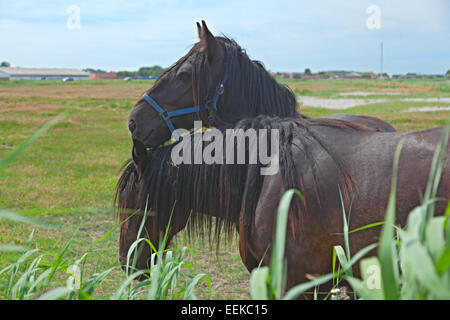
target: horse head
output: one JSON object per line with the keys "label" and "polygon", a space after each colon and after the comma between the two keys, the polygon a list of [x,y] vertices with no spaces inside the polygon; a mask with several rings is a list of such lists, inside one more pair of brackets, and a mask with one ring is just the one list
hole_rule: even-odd
{"label": "horse head", "polygon": [[203,20],[201,25],[197,23],[199,42],[193,45],[189,52],[161,75],[155,82],[152,88],[146,91],[141,98],[135,105],[128,118],[128,126],[133,139],[141,141],[147,148],[153,148],[160,145],[171,137],[177,138],[175,128],[191,129],[194,125],[194,120],[200,119],[205,127],[213,126],[220,127],[229,124],[233,125],[243,118],[260,115],[276,115],[281,117],[296,116],[296,97],[288,87],[277,82],[264,67],[261,62],[250,59],[246,53],[235,41],[223,36],[213,36]]}
{"label": "horse head", "polygon": [[[158,146],[171,137],[171,128],[167,124],[169,120],[173,128],[191,128],[198,114],[203,119],[207,119],[213,105],[214,94],[210,94],[222,79],[224,72],[224,49],[208,29],[204,20],[201,25],[197,23],[199,42],[194,45],[189,52],[161,75],[154,84],[135,105],[128,118],[128,126],[134,140],[139,140],[147,147],[154,147]],[[173,114],[182,109],[188,109],[192,111],[184,114]],[[147,102],[151,99],[151,103]]]}

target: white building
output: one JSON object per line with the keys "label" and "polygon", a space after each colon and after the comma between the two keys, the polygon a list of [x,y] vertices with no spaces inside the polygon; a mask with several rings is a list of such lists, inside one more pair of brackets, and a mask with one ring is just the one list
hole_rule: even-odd
{"label": "white building", "polygon": [[75,80],[89,80],[89,73],[81,70],[75,69],[69,69],[47,68],[20,68],[4,67],[0,67],[0,80],[61,80],[65,78],[72,78]]}

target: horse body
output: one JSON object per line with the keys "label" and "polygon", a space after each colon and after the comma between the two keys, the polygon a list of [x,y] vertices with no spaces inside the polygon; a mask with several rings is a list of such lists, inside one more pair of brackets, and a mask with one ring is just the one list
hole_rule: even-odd
{"label": "horse body", "polygon": [[[311,128],[316,133],[324,144],[328,143],[326,137],[330,135],[335,138],[326,147],[332,155],[344,163],[353,182],[353,186],[344,202],[350,230],[384,220],[391,185],[393,158],[397,146],[401,138],[406,137],[399,161],[397,197],[396,206],[396,224],[404,226],[409,212],[420,203],[420,194],[424,193],[433,154],[443,132],[442,128],[406,133],[385,133],[361,132],[358,136],[334,127]],[[300,220],[295,234],[288,228],[286,255],[288,263],[288,287],[307,280],[307,275],[323,274],[331,272],[333,246],[338,245],[344,246],[341,201],[338,188],[343,186],[338,167],[330,155],[319,150],[309,149],[316,159],[316,171],[321,174],[318,180],[322,191],[318,198],[315,190],[311,187],[299,188],[306,200],[306,210],[300,212]],[[244,263],[250,271],[258,265],[260,257],[264,257],[263,264],[268,265],[270,261],[270,252],[265,254],[271,243],[277,206],[284,190],[279,187],[283,179],[280,173],[274,176],[266,176],[255,214],[255,227],[246,240],[247,248],[240,243]],[[350,234],[350,246],[352,255],[368,245],[378,241],[380,227],[376,227]],[[443,172],[437,195],[448,201],[450,197],[450,148],[447,149]],[[299,172],[303,172],[302,177],[302,185],[311,186],[316,182],[303,153],[297,151],[294,157]],[[447,201],[439,201],[436,206],[436,213],[443,214]],[[359,275],[359,269],[355,267],[354,273]],[[376,254],[375,249],[371,254]]]}
{"label": "horse body", "polygon": [[[409,211],[420,203],[420,194],[426,186],[432,155],[442,133],[442,129],[403,133],[395,133],[393,127],[378,118],[345,114],[335,114],[323,119],[311,119],[297,112],[295,94],[287,87],[274,80],[260,63],[249,58],[239,45],[225,37],[214,37],[204,24],[198,27],[200,40],[185,56],[158,78],[154,85],[134,107],[129,117],[129,127],[134,142],[133,161],[129,163],[118,183],[116,197],[120,209],[149,209],[155,214],[146,220],[141,237],[149,238],[156,247],[167,225],[173,208],[173,217],[169,229],[169,240],[186,226],[192,231],[206,230],[209,235],[215,232],[217,242],[223,230],[229,235],[236,229],[239,234],[239,249],[243,261],[249,271],[261,262],[266,266],[270,260],[270,248],[278,203],[286,189],[298,188],[305,196],[305,204],[295,200],[290,213],[286,247],[288,266],[288,287],[306,280],[308,275],[330,273],[333,245],[344,245],[340,191],[349,217],[350,230],[373,223],[383,221],[390,191],[394,153],[401,138],[406,138],[400,158],[398,181],[396,217],[398,224],[404,225]],[[195,119],[201,119],[205,126],[248,128],[254,126],[281,129],[280,171],[272,176],[259,176],[259,166],[247,165],[172,165],[170,157],[171,146],[155,148],[170,138],[172,128],[192,128]],[[143,215],[131,216],[123,211],[119,254],[122,265],[128,265],[127,256],[129,247],[136,238]],[[376,242],[380,231],[379,227],[351,233],[350,246],[352,254],[369,244]],[[448,199],[450,194],[450,158],[447,150],[438,196]],[[136,268],[145,269],[152,250],[142,242]],[[167,120],[167,112],[188,108],[197,105],[197,111]],[[444,210],[444,203],[438,202],[436,212],[440,215]],[[275,115],[286,119],[270,118]]]}
{"label": "horse body", "polygon": [[[406,133],[381,133],[356,127],[348,128],[347,122],[337,120],[313,121],[296,118],[284,119],[260,117],[239,122],[236,128],[275,128],[280,130],[280,171],[272,176],[260,176],[258,166],[217,164],[207,165],[172,165],[170,155],[171,146],[155,149],[149,153],[141,143],[135,141],[134,160],[125,171],[118,185],[117,194],[119,208],[143,209],[147,207],[156,213],[146,223],[144,230],[146,236],[157,246],[160,234],[165,230],[173,208],[173,218],[169,233],[170,239],[187,225],[193,230],[206,229],[210,235],[215,229],[218,240],[223,226],[225,231],[237,230],[239,234],[239,247],[242,259],[247,268],[251,271],[263,258],[263,266],[270,262],[270,249],[277,206],[284,191],[291,188],[298,188],[305,197],[305,203],[295,202],[289,217],[286,252],[288,264],[288,287],[306,280],[308,274],[321,274],[331,272],[332,247],[343,243],[343,228],[340,191],[344,200],[345,210],[350,213],[349,222],[350,230],[373,223],[383,221],[390,191],[394,153],[400,140],[405,136],[405,142],[401,154],[398,175],[396,222],[403,226],[409,211],[420,203],[420,194],[425,188],[434,150],[443,132],[442,128]],[[135,216],[122,226],[120,255],[123,263],[132,240],[143,216]],[[350,247],[353,254],[370,243],[376,242],[380,229],[374,228],[350,234]],[[438,196],[448,200],[450,193],[450,148],[447,148],[442,177],[438,190]],[[137,267],[143,269],[151,251],[149,247],[142,249]],[[213,223],[202,220],[205,215],[217,217],[215,227]],[[444,211],[444,204],[440,202],[436,207],[436,212],[441,215]]]}
{"label": "horse body", "polygon": [[351,122],[360,124],[373,129],[380,132],[396,132],[395,128],[388,123],[380,119],[373,117],[369,116],[355,115],[342,113],[333,114],[325,117],[327,119],[337,119]]}

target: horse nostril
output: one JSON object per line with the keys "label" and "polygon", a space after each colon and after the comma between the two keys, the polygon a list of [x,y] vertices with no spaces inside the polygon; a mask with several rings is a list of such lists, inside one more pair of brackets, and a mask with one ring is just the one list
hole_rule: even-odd
{"label": "horse nostril", "polygon": [[134,120],[129,120],[128,127],[131,133],[133,133],[134,132],[136,128],[136,124]]}

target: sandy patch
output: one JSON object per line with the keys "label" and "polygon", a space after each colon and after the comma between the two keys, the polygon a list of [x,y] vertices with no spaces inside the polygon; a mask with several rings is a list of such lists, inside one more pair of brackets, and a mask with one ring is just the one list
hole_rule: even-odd
{"label": "sandy patch", "polygon": [[403,113],[414,112],[428,112],[445,111],[450,111],[450,106],[445,106],[441,107],[437,106],[426,106],[422,107],[415,107],[400,111]]}
{"label": "sandy patch", "polygon": [[402,101],[409,102],[435,102],[450,103],[450,98],[444,97],[442,98],[407,98],[401,99]]}
{"label": "sandy patch", "polygon": [[[330,109],[346,109],[354,107],[359,106],[370,104],[381,103],[388,101],[387,99],[377,98],[379,99],[364,99],[348,98],[330,99],[313,97],[305,96],[298,96],[296,100],[306,107],[312,107]],[[447,98],[402,98],[395,101],[412,102],[433,102],[450,103],[450,98]]]}
{"label": "sandy patch", "polygon": [[145,90],[149,89],[153,85],[149,83],[150,84],[122,85],[77,85],[69,86],[71,85],[52,86],[6,87],[0,88],[0,97],[6,97],[10,98],[15,97],[35,97],[58,98],[75,98],[79,97],[100,98],[132,98],[138,100]]}
{"label": "sandy patch", "polygon": [[0,113],[17,112],[28,112],[26,111],[42,113],[45,112],[55,112],[59,109],[63,108],[65,107],[60,105],[40,104],[21,103],[23,102],[19,103],[16,103],[3,106],[0,106]]}
{"label": "sandy patch", "polygon": [[351,92],[343,92],[338,95],[343,96],[362,96],[381,95],[385,95],[390,96],[401,95],[404,93],[400,92],[373,92],[357,91],[353,91]]}
{"label": "sandy patch", "polygon": [[357,106],[376,103],[381,103],[386,101],[386,99],[329,99],[312,97],[302,96],[301,97],[297,97],[297,101],[301,103],[306,107],[312,107],[330,109],[346,109],[351,108]]}

